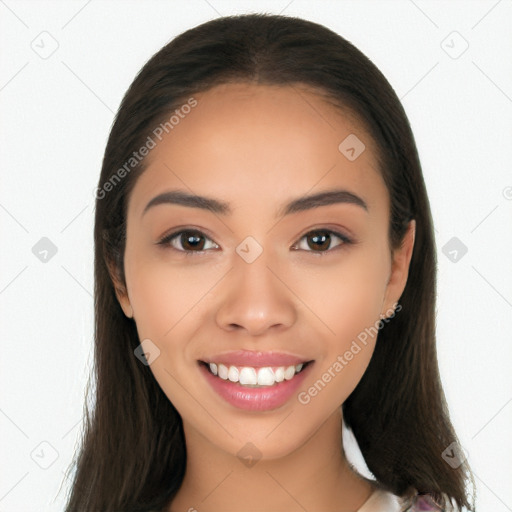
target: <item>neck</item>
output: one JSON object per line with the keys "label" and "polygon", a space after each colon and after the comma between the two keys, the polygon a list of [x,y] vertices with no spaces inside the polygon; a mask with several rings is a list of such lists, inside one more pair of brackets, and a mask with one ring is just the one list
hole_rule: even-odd
{"label": "neck", "polygon": [[263,510],[321,510],[326,512],[343,510],[356,512],[370,496],[373,490],[371,483],[352,470],[345,456],[342,441],[342,415],[339,407],[304,444],[284,457],[269,460],[261,459],[251,465],[213,445],[198,432],[184,422],[184,427],[187,446],[187,465],[184,481],[167,512],[189,511],[212,512],[259,512]]}

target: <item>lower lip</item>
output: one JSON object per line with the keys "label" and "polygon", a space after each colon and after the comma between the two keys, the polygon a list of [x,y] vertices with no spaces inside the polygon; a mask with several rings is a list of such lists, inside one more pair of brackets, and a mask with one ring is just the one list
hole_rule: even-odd
{"label": "lower lip", "polygon": [[210,385],[222,398],[235,407],[245,410],[256,411],[263,411],[275,409],[286,403],[303,382],[309,372],[313,362],[310,362],[301,372],[297,374],[290,380],[285,380],[272,386],[259,388],[245,387],[236,382],[232,382],[213,375],[204,364],[200,364],[200,370]]}

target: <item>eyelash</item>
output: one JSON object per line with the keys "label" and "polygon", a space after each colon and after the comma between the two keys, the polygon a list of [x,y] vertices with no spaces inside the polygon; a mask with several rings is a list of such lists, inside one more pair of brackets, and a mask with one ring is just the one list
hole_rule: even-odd
{"label": "eyelash", "polygon": [[[171,245],[171,241],[178,237],[184,233],[198,235],[211,241],[216,245],[216,243],[199,230],[193,229],[182,229],[166,235],[156,242],[157,245],[161,246],[165,249],[169,249],[183,253],[188,257],[190,256],[195,257],[203,254],[209,250],[202,249],[204,250],[194,251],[177,249]],[[322,251],[305,250],[305,252],[309,252],[321,255],[331,252],[338,247],[342,247],[345,245],[350,245],[356,243],[352,239],[341,233],[328,229],[323,229],[319,228],[310,231],[306,233],[300,238],[298,243],[294,244],[294,247],[300,244],[300,241],[309,235],[321,233],[326,233],[330,235],[333,235],[338,238],[343,242],[332,248]]]}

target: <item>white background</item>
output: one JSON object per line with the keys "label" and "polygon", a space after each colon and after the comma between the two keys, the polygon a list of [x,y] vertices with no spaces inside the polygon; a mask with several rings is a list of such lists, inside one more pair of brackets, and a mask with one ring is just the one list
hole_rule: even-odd
{"label": "white background", "polygon": [[[70,463],[80,431],[85,386],[92,359],[93,321],[93,191],[97,184],[104,148],[115,111],[133,78],[148,58],[179,33],[220,15],[250,12],[269,12],[302,17],[326,25],[356,45],[380,68],[401,98],[415,134],[435,222],[439,264],[437,333],[440,368],[454,425],[476,475],[479,512],[512,511],[512,344],[510,327],[512,301],[512,1],[302,1],[112,1],[48,2],[0,0],[0,42],[2,48],[0,70],[0,157],[1,161],[0,218],[2,234],[0,285],[1,336],[0,381],[0,511],[62,511],[68,486],[63,473]],[[31,250],[42,237],[49,237],[58,251],[48,262],[41,262]],[[455,236],[469,251],[453,263],[441,250]],[[53,55],[40,55],[58,45]]]}

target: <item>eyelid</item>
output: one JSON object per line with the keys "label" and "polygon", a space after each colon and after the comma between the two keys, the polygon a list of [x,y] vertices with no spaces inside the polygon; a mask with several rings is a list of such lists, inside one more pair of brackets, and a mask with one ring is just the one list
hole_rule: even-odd
{"label": "eyelid", "polygon": [[[203,249],[198,251],[194,251],[177,249],[171,245],[171,241],[185,232],[191,232],[199,235],[214,243],[218,247],[212,250],[218,250],[219,245],[201,229],[193,227],[180,227],[165,234],[155,243],[161,246],[165,249],[170,249],[182,253],[187,256],[200,256],[210,251],[213,249]],[[316,227],[310,228],[302,234],[292,246],[293,248],[299,245],[303,238],[317,232],[325,232],[338,238],[343,242],[325,251],[318,251],[299,249],[293,249],[309,253],[322,255],[331,252],[341,246],[356,244],[358,242],[352,236],[328,227]]]}
{"label": "eyelid", "polygon": [[318,232],[325,232],[329,234],[332,238],[333,236],[341,240],[341,243],[332,248],[325,251],[316,251],[310,250],[304,252],[309,252],[315,254],[323,254],[332,252],[335,249],[340,246],[347,245],[355,243],[355,242],[352,238],[345,234],[335,230],[327,228],[315,228],[309,230],[300,237],[293,247],[298,246],[303,239],[308,235],[314,234]]}
{"label": "eyelid", "polygon": [[165,249],[170,249],[183,254],[187,256],[195,256],[205,254],[213,249],[208,249],[204,250],[196,251],[177,249],[171,245],[171,241],[177,238],[182,234],[187,232],[196,234],[203,237],[208,240],[212,242],[217,246],[220,246],[215,241],[202,230],[198,228],[190,227],[182,227],[174,229],[170,232],[165,234],[155,243]]}

